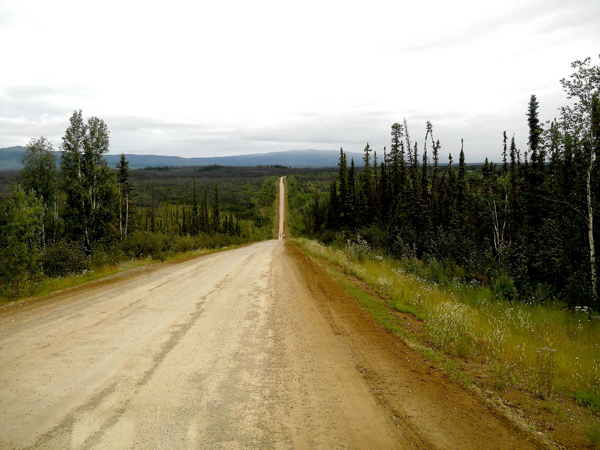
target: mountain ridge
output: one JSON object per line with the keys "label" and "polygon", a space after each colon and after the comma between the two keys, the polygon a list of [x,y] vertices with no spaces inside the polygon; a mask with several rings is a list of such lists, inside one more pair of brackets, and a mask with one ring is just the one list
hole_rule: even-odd
{"label": "mountain ridge", "polygon": [[[214,165],[237,166],[279,165],[289,167],[336,167],[339,161],[339,151],[333,150],[325,150],[305,149],[242,155],[187,158],[176,156],[145,154],[125,154],[131,168],[157,167],[170,166],[180,167],[187,166],[201,166]],[[0,170],[20,170],[23,166],[21,162],[26,147],[16,146],[14,147],[0,148]],[[109,154],[104,156],[110,167],[114,168],[119,161],[121,154]],[[348,159],[354,158],[357,167],[363,166],[362,153],[345,152]],[[54,153],[60,158],[62,152],[58,151]]]}

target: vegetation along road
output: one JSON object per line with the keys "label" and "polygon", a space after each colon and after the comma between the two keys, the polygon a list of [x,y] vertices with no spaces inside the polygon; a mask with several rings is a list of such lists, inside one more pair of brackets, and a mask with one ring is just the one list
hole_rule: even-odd
{"label": "vegetation along road", "polygon": [[[507,423],[418,357],[417,353],[370,321],[361,310],[321,273],[313,261],[282,238],[188,260],[142,267],[37,300],[26,300],[3,308],[0,324],[0,449],[238,448],[455,448],[537,448],[537,443],[528,435]],[[286,207],[281,190],[280,208]]]}

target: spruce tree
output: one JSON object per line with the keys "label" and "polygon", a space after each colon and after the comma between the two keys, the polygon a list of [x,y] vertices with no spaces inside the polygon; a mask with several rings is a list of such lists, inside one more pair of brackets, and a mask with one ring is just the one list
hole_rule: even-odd
{"label": "spruce tree", "polygon": [[196,178],[194,174],[193,179],[193,188],[192,211],[192,227],[191,234],[195,236],[199,233],[201,220],[200,217],[200,211],[198,206],[198,202],[196,188]]}
{"label": "spruce tree", "polygon": [[351,230],[356,226],[356,206],[357,200],[355,166],[353,158],[351,158],[350,168],[348,172],[348,197],[349,217],[348,224]]}
{"label": "spruce tree", "polygon": [[528,145],[530,154],[532,167],[534,172],[537,172],[541,165],[543,168],[543,162],[540,157],[540,141],[542,133],[538,113],[539,105],[535,95],[532,95],[530,99],[527,116],[528,117],[529,135]]}
{"label": "spruce tree", "polygon": [[124,154],[121,154],[120,161],[116,166],[117,172],[117,180],[120,194],[119,203],[119,224],[120,234],[127,237],[131,215],[130,213],[132,208],[131,199],[135,196],[134,191],[134,185],[129,180],[130,174],[129,163]]}
{"label": "spruce tree", "polygon": [[342,148],[340,148],[340,157],[338,165],[339,167],[338,173],[339,193],[340,216],[343,222],[349,215],[348,181],[348,176],[347,159],[345,154]]}
{"label": "spruce tree", "polygon": [[210,231],[209,211],[208,202],[208,197],[207,188],[205,188],[202,202],[201,206],[200,225],[201,230],[207,235]]}
{"label": "spruce tree", "polygon": [[504,174],[508,174],[508,169],[507,150],[508,150],[507,145],[507,136],[506,129],[503,133],[503,170]]}
{"label": "spruce tree", "polygon": [[216,233],[220,233],[220,225],[221,217],[219,201],[219,190],[218,183],[215,183],[214,190],[213,198],[212,219],[212,231]]}

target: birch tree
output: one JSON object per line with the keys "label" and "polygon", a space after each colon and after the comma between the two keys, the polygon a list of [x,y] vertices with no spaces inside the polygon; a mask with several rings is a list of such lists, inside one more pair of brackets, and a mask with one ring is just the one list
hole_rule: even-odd
{"label": "birch tree", "polygon": [[575,103],[571,106],[561,107],[561,115],[565,126],[582,145],[581,149],[584,153],[587,164],[585,176],[586,182],[586,195],[587,217],[586,222],[588,234],[588,238],[592,292],[594,302],[598,301],[594,237],[594,217],[592,183],[592,179],[597,153],[597,127],[593,120],[596,116],[594,109],[598,102],[597,98],[600,93],[600,66],[591,64],[591,58],[587,58],[583,61],[576,61],[572,63],[572,67],[575,71],[568,80],[563,78],[560,82],[569,99],[576,99]]}
{"label": "birch tree", "polygon": [[67,195],[65,219],[67,226],[67,233],[72,240],[82,240],[87,250],[91,251],[92,243],[109,234],[111,221],[115,217],[117,201],[116,179],[103,156],[109,149],[109,134],[106,124],[100,119],[96,117],[89,118],[87,125],[83,121],[81,110],[74,112],[70,120],[70,124],[63,138],[61,165],[65,194]]}
{"label": "birch tree", "polygon": [[24,167],[21,172],[21,177],[23,181],[23,187],[27,192],[33,191],[36,197],[41,200],[45,208],[45,219],[42,223],[42,244],[45,248],[47,237],[46,228],[50,228],[54,235],[54,241],[56,237],[56,225],[58,218],[58,202],[56,158],[52,144],[43,136],[38,139],[32,139],[27,145],[24,156],[22,160]]}

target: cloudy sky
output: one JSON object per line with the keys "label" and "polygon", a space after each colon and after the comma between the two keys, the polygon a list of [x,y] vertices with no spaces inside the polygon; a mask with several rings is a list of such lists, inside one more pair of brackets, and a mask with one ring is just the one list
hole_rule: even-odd
{"label": "cloudy sky", "polygon": [[367,141],[379,152],[389,144],[390,125],[406,118],[412,138],[423,141],[426,120],[433,122],[435,138],[441,141],[443,153],[458,154],[463,137],[468,162],[500,159],[502,132],[514,133],[519,148],[527,147],[526,109],[531,94],[537,94],[542,120],[555,118],[559,106],[567,103],[558,80],[571,74],[570,62],[590,56],[597,65],[600,47],[600,0],[508,0],[485,2],[470,0],[370,1],[354,7],[347,1],[192,1],[171,0],[167,2],[58,0],[0,0],[0,148],[26,144],[32,137],[46,136],[58,147],[73,110],[82,108],[84,117],[97,116],[106,122],[111,133],[111,153],[148,153],[191,157],[228,155],[311,148],[362,151]]}

